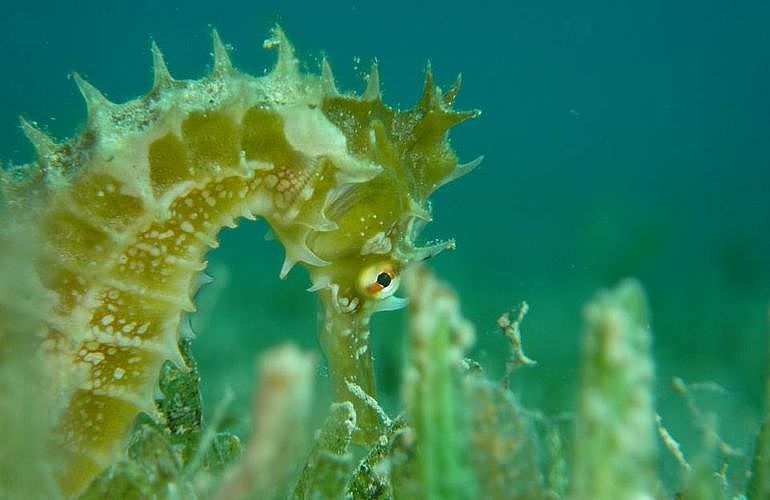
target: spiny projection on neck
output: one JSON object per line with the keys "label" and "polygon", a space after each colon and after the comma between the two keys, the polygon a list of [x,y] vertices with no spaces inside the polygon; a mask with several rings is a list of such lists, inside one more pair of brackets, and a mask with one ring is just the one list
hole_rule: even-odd
{"label": "spiny projection on neck", "polygon": [[37,161],[2,172],[1,214],[6,221],[23,220],[40,235],[39,255],[35,255],[35,269],[54,305],[41,312],[41,356],[52,374],[53,393],[63,402],[52,436],[53,447],[61,450],[59,483],[65,494],[78,494],[94,476],[120,456],[131,424],[140,411],[155,414],[154,395],[161,365],[168,359],[184,367],[177,346],[182,315],[195,309],[193,300],[208,249],[217,247],[217,235],[223,226],[235,226],[240,218],[265,218],[287,254],[279,276],[284,277],[296,262],[306,267],[322,303],[321,345],[329,361],[335,399],[352,401],[357,411],[360,442],[375,438],[380,424],[371,402],[375,394],[371,353],[368,349],[369,317],[376,311],[398,308],[402,301],[394,296],[402,269],[411,262],[425,259],[453,245],[452,240],[419,248],[414,241],[431,216],[428,197],[435,189],[475,168],[481,158],[461,166],[449,145],[446,132],[452,126],[479,113],[452,110],[460,79],[445,94],[434,84],[429,66],[422,95],[413,110],[399,111],[382,103],[377,64],[373,65],[362,96],[338,92],[329,64],[324,59],[320,75],[300,73],[293,48],[278,27],[264,45],[278,50],[277,64],[264,78],[243,74],[231,64],[226,48],[214,30],[214,70],[201,80],[176,80],[170,75],[159,48],[153,43],[154,84],[146,96],[118,105],[76,74],[74,78],[87,103],[87,125],[81,134],[60,144],[23,118],[21,127],[36,149]]}

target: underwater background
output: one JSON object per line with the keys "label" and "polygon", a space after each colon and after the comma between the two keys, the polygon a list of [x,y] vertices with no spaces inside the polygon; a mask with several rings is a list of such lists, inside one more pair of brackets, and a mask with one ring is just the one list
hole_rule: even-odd
{"label": "underwater background", "polygon": [[[726,441],[750,454],[750,442],[760,418],[767,363],[768,307],[770,300],[770,29],[770,1],[697,1],[370,2],[33,2],[5,1],[0,18],[0,54],[4,68],[0,86],[0,161],[29,162],[34,155],[18,127],[19,114],[36,121],[58,138],[68,137],[85,124],[85,105],[68,75],[76,70],[116,102],[144,94],[151,85],[150,38],[159,43],[175,78],[199,78],[211,65],[210,27],[214,25],[231,48],[234,64],[255,75],[272,65],[274,54],[260,49],[270,27],[278,21],[287,31],[308,71],[317,72],[322,54],[329,58],[341,89],[362,91],[371,60],[379,60],[385,103],[409,108],[420,94],[426,61],[430,59],[437,82],[447,88],[462,71],[464,84],[456,105],[460,109],[480,108],[483,116],[452,130],[452,142],[462,161],[485,155],[481,168],[434,196],[434,219],[424,237],[456,237],[458,249],[431,260],[431,266],[458,290],[465,315],[477,326],[477,344],[471,354],[491,373],[500,373],[509,351],[494,319],[523,299],[531,308],[522,326],[526,353],[540,363],[536,368],[516,371],[511,384],[525,406],[548,415],[569,415],[574,405],[582,305],[599,287],[607,287],[628,276],[637,277],[646,288],[651,308],[657,367],[657,407],[672,433],[691,451],[699,446],[684,400],[669,388],[673,376],[692,382],[716,382],[722,389],[699,393],[699,405],[718,416],[718,429]],[[214,283],[201,291],[192,324],[198,336],[193,348],[201,370],[206,411],[214,407],[228,386],[236,393],[227,428],[246,434],[255,355],[266,347],[287,340],[316,351],[316,297],[304,291],[310,280],[296,268],[284,282],[277,278],[284,253],[276,242],[264,241],[265,222],[243,222],[237,230],[225,230],[209,259]],[[397,397],[404,314],[399,312],[377,315],[372,329],[379,383],[386,404]],[[320,392],[326,375],[322,367],[318,374]]]}

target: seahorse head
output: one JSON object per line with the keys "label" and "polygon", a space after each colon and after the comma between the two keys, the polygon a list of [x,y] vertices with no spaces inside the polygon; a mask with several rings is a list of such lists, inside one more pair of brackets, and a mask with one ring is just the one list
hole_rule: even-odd
{"label": "seahorse head", "polygon": [[337,165],[338,172],[348,169],[359,176],[350,182],[342,182],[330,191],[324,214],[336,229],[311,233],[307,239],[308,249],[328,264],[310,267],[315,289],[330,287],[341,312],[367,310],[371,312],[399,308],[404,301],[394,295],[398,288],[402,271],[410,262],[424,260],[455,244],[453,240],[436,242],[427,246],[417,246],[416,241],[424,225],[431,220],[429,196],[436,189],[468,172],[480,163],[481,158],[464,165],[460,165],[447,140],[447,132],[453,125],[477,115],[479,111],[457,112],[451,107],[460,85],[460,79],[444,94],[434,83],[429,65],[421,98],[412,110],[402,111],[386,106],[380,98],[378,69],[373,64],[366,91],[359,97],[327,93],[321,101],[320,112],[343,135],[351,166]]}

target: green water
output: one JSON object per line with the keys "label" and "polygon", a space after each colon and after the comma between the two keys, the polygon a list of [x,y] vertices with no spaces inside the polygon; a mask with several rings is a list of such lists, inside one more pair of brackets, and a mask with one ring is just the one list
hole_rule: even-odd
{"label": "green water", "polygon": [[[209,66],[209,25],[215,25],[232,47],[237,66],[260,75],[273,56],[259,48],[268,28],[277,21],[283,25],[310,71],[316,71],[321,54],[329,55],[341,88],[363,90],[362,74],[374,57],[380,60],[385,102],[409,107],[419,95],[426,60],[431,60],[438,83],[446,86],[462,71],[465,83],[456,106],[482,109],[484,115],[453,130],[452,142],[463,161],[485,154],[484,164],[470,176],[442,190],[434,198],[434,220],[425,238],[455,236],[458,250],[438,256],[430,264],[460,292],[465,313],[478,327],[474,355],[492,374],[501,371],[507,346],[494,325],[498,315],[524,298],[532,308],[524,323],[524,346],[540,366],[516,373],[511,384],[526,406],[554,415],[573,410],[582,305],[595,289],[634,275],[645,285],[651,305],[657,367],[658,409],[687,450],[698,446],[684,402],[668,388],[671,378],[717,382],[725,391],[700,393],[700,405],[718,414],[720,433],[733,445],[747,449],[759,417],[766,363],[770,282],[770,58],[770,2],[687,1],[438,3],[352,2],[155,3],[147,1],[106,3],[6,2],[0,22],[0,44],[4,70],[0,85],[1,159],[27,162],[32,154],[16,124],[18,114],[36,120],[58,137],[66,137],[84,123],[84,106],[67,74],[76,69],[117,102],[144,93],[151,83],[149,41],[152,36],[163,49],[175,77],[199,77]],[[191,319],[198,336],[194,349],[201,365],[207,409],[212,407],[229,385],[237,396],[228,425],[240,433],[248,428],[244,411],[251,391],[253,358],[263,347],[287,340],[315,350],[315,297],[307,292],[308,276],[296,269],[285,282],[277,279],[283,254],[276,242],[263,241],[264,222],[225,231],[210,261],[215,282],[200,294],[200,312]],[[375,319],[373,330],[380,385],[386,405],[396,400],[404,315],[390,312]],[[317,374],[322,395],[325,372]]]}

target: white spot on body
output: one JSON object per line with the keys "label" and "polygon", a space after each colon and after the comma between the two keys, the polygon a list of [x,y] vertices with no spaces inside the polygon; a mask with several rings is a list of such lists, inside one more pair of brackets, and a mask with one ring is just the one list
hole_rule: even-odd
{"label": "white spot on body", "polygon": [[104,353],[99,352],[90,352],[84,356],[83,360],[94,365],[98,364],[105,359]]}

